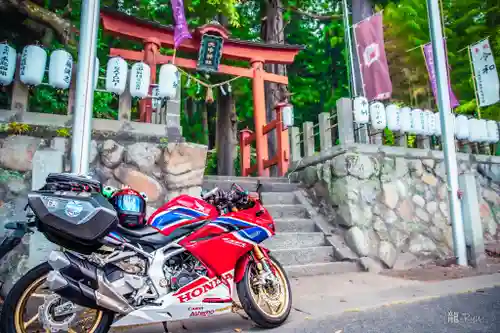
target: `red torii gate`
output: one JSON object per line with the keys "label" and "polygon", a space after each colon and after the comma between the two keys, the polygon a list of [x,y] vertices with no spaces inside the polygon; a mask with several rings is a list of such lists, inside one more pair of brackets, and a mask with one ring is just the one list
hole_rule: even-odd
{"label": "red torii gate", "polygon": [[[205,25],[195,30],[192,39],[185,40],[178,49],[190,53],[198,53],[202,35],[208,30],[216,31],[224,38],[223,57],[228,59],[248,61],[251,67],[247,68],[231,66],[220,64],[218,72],[229,75],[246,77],[253,79],[253,95],[255,134],[249,134],[245,130],[240,137],[242,157],[242,175],[246,176],[256,171],[259,176],[267,176],[269,166],[277,165],[281,176],[285,174],[288,169],[289,159],[289,148],[288,131],[282,129],[279,109],[277,109],[277,119],[266,125],[266,109],[264,83],[266,81],[287,85],[288,77],[265,72],[264,63],[292,64],[296,55],[304,47],[292,45],[272,45],[229,38],[227,30],[218,25]],[[108,9],[102,9],[101,16],[104,31],[116,36],[124,37],[142,42],[145,50],[139,51],[111,48],[109,56],[119,56],[125,59],[135,61],[143,61],[151,67],[151,83],[156,83],[156,66],[172,62],[172,56],[160,55],[159,50],[161,45],[173,48],[174,44],[174,28],[138,18],[123,13]],[[278,145],[277,154],[269,160],[266,134],[274,128],[276,129]],[[152,99],[145,99],[140,101],[140,121],[145,122],[151,122],[152,108]],[[197,60],[175,57],[175,65],[189,69],[197,69]],[[256,141],[257,164],[251,168],[250,163],[249,147],[252,140]]]}

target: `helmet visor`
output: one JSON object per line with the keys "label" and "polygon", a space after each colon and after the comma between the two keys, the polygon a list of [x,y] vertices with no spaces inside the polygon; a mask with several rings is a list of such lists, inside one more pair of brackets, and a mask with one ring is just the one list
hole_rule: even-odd
{"label": "helmet visor", "polygon": [[116,206],[120,211],[125,212],[137,213],[141,213],[143,212],[145,208],[144,206],[144,202],[143,198],[136,195],[121,195],[116,198]]}

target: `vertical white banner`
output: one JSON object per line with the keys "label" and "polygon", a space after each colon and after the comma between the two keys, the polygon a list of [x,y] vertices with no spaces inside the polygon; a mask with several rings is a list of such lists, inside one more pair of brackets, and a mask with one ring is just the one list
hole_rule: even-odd
{"label": "vertical white banner", "polygon": [[500,99],[500,84],[492,50],[488,39],[483,40],[470,46],[471,57],[474,69],[479,102],[479,106],[483,107],[497,103]]}

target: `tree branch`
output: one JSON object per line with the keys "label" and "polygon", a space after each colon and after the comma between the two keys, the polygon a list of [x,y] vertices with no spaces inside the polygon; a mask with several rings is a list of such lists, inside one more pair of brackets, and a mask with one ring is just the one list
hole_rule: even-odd
{"label": "tree branch", "polygon": [[296,13],[302,16],[308,17],[314,19],[314,20],[323,21],[342,20],[344,16],[335,14],[331,15],[319,15],[307,12],[300,9],[294,6],[293,6],[289,8],[291,11]]}

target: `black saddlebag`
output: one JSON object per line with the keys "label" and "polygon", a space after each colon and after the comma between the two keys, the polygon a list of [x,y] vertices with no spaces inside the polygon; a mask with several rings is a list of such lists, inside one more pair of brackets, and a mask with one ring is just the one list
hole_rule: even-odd
{"label": "black saddlebag", "polygon": [[113,229],[117,227],[118,219],[117,214],[112,205],[100,193],[51,191],[39,191],[28,194],[28,203],[37,218],[37,227],[52,242],[68,249],[87,254],[97,250],[100,246],[99,240],[105,236]]}
{"label": "black saddlebag", "polygon": [[91,192],[102,193],[102,185],[99,181],[86,177],[68,173],[50,173],[46,179],[46,183],[42,190],[51,191],[62,191],[85,192]]}

